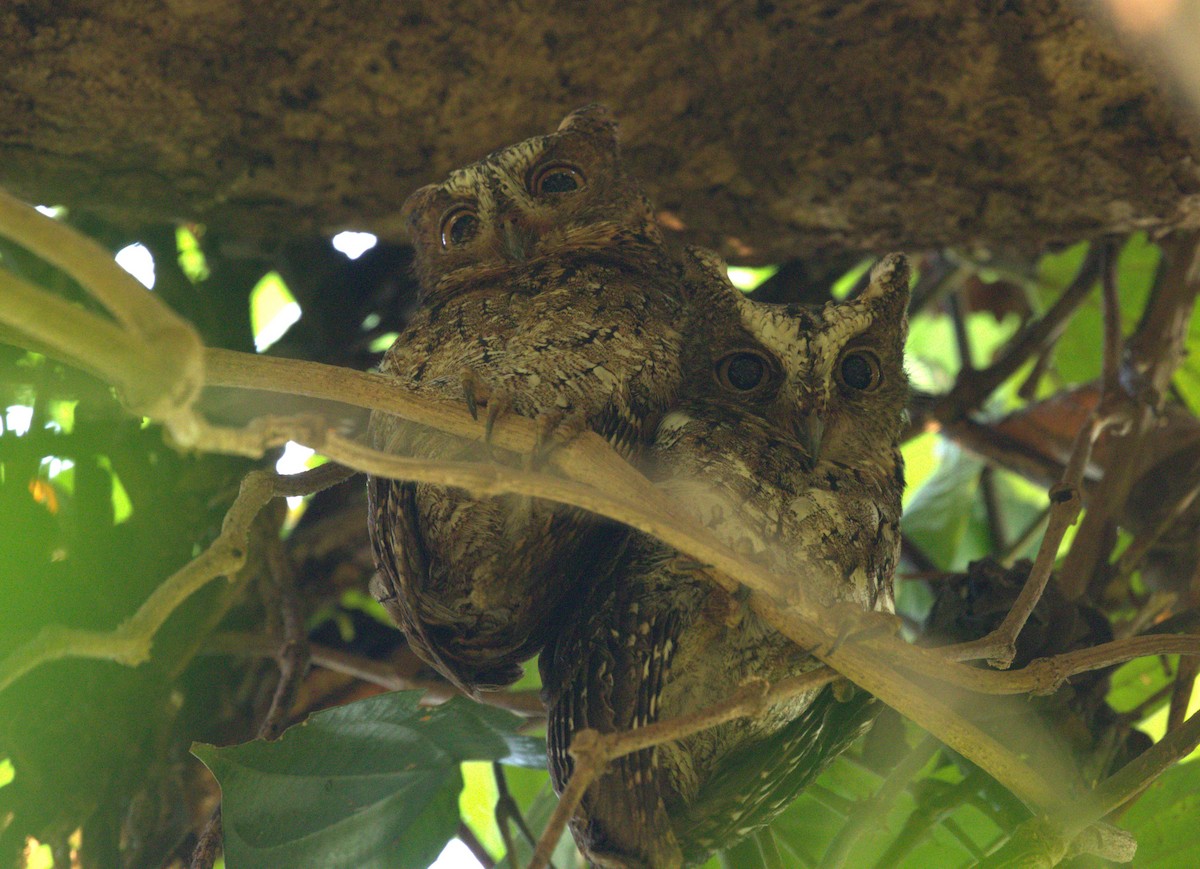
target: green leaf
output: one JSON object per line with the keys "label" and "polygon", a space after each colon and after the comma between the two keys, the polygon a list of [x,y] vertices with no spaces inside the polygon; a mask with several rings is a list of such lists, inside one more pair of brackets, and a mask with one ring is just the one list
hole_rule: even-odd
{"label": "green leaf", "polygon": [[1133,709],[1163,688],[1174,679],[1175,665],[1165,666],[1161,657],[1149,656],[1134,659],[1118,668],[1112,676],[1107,701],[1117,712],[1127,712]]}
{"label": "green leaf", "polygon": [[[1055,355],[1056,368],[1066,381],[1076,383],[1092,380],[1100,375],[1101,355],[1097,349],[1103,345],[1103,324],[1102,305],[1098,293],[1093,293],[1082,304],[1056,346]],[[1136,326],[1147,301],[1161,257],[1161,249],[1148,241],[1144,233],[1132,235],[1119,253],[1116,266],[1117,284],[1123,334],[1129,335]],[[1054,275],[1052,290],[1045,293],[1048,302],[1062,292],[1059,283],[1065,270],[1057,270]]]}
{"label": "green leaf", "polygon": [[779,271],[779,267],[773,265],[762,267],[739,267],[733,266],[727,267],[728,277],[734,286],[746,292],[752,291]]}
{"label": "green leaf", "polygon": [[273,271],[263,276],[250,293],[250,318],[257,352],[263,352],[282,337],[289,327],[300,318],[302,312],[295,298],[279,274]]}
{"label": "green leaf", "polygon": [[465,760],[498,760],[535,767],[545,763],[541,741],[515,733],[521,719],[509,713],[458,698],[433,709],[418,706],[421,692],[396,692],[314,714],[304,723],[288,730],[278,742],[257,741],[224,749],[196,743],[192,752],[209,767],[222,786],[226,854],[234,867],[384,867],[429,865],[457,830],[459,820],[458,795],[463,785],[459,764]]}
{"label": "green leaf", "polygon": [[972,510],[978,495],[979,475],[983,463],[944,440],[941,445],[943,460],[937,471],[914,493],[902,517],[902,529],[942,570],[962,569],[966,562],[961,553],[972,519]]}
{"label": "green leaf", "polygon": [[1200,762],[1182,763],[1168,771],[1150,786],[1121,822],[1122,826],[1133,834],[1139,842],[1134,864],[1140,869],[1164,869],[1200,865],[1200,837],[1196,837],[1196,819],[1200,810]]}
{"label": "green leaf", "polygon": [[1193,312],[1186,341],[1186,356],[1174,379],[1174,383],[1193,413],[1200,414],[1200,307]]}
{"label": "green leaf", "polygon": [[468,761],[461,764],[464,786],[459,797],[459,808],[461,819],[472,831],[480,842],[492,856],[502,855],[505,849],[495,816],[498,793],[492,763],[484,761]]}

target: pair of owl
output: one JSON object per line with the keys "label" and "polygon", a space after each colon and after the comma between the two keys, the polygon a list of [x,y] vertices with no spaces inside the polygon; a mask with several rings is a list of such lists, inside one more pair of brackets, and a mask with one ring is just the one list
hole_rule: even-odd
{"label": "pair of owl", "polygon": [[[897,447],[907,390],[902,362],[909,275],[903,256],[890,255],[874,268],[868,288],[852,300],[816,308],[754,303],[733,287],[718,256],[693,248],[676,257],[664,243],[648,201],[619,163],[615,123],[602,107],[590,106],[568,115],[555,133],[510,146],[413,194],[407,205],[422,296],[419,312],[385,357],[381,370],[415,392],[485,410],[490,422],[503,412],[532,417],[551,436],[585,427],[603,435],[721,542],[781,575],[804,576],[810,599],[890,610],[904,472]],[[415,652],[469,694],[505,686],[520,677],[520,663],[540,651],[550,770],[559,790],[571,775],[570,739],[582,728],[619,732],[702,709],[731,695],[748,677],[776,680],[804,672],[817,663],[708,581],[696,564],[651,537],[549,501],[514,497],[476,498],[452,488],[369,478],[369,524],[379,570],[373,591],[405,631]],[[761,716],[727,723],[617,760],[588,790],[570,825],[578,845],[595,866],[672,867],[699,862],[771,820],[874,716],[874,703],[862,694],[839,700],[828,687],[778,704]],[[371,437],[380,449],[434,459],[478,459],[480,447],[376,414]],[[493,461],[523,461],[493,452]]]}

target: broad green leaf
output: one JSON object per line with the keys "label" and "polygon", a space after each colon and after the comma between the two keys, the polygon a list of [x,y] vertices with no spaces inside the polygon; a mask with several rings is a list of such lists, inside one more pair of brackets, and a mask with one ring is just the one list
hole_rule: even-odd
{"label": "broad green leaf", "polygon": [[1158,656],[1135,658],[1118,668],[1112,676],[1107,701],[1116,712],[1128,712],[1163,688],[1174,679],[1176,657],[1172,659],[1171,667],[1165,666],[1162,659]]}
{"label": "broad green leaf", "polygon": [[732,266],[727,268],[728,277],[734,286],[746,292],[752,291],[780,270],[778,266],[753,267],[738,267]]}
{"label": "broad green leaf", "polygon": [[1168,771],[1152,784],[1120,823],[1137,838],[1138,848],[1133,865],[1140,869],[1171,869],[1200,866],[1200,838],[1196,834],[1196,820],[1200,812],[1200,762],[1187,762],[1179,765]]}
{"label": "broad green leaf", "polygon": [[[1103,345],[1103,324],[1102,305],[1099,293],[1093,293],[1084,301],[1056,346],[1055,357],[1056,367],[1065,380],[1072,383],[1086,382],[1099,376],[1102,356],[1098,349]],[[1123,335],[1127,336],[1134,330],[1144,308],[1161,258],[1161,250],[1148,241],[1144,233],[1138,233],[1131,237],[1118,254],[1116,274]],[[1056,287],[1051,299],[1062,290]]]}
{"label": "broad green leaf", "polygon": [[906,489],[904,495],[904,502],[906,509],[914,495],[927,480],[936,472],[941,460],[937,453],[938,435],[932,432],[927,432],[909,441],[901,446],[901,450],[905,464]]}
{"label": "broad green leaf", "polygon": [[495,812],[498,795],[491,762],[483,761],[468,761],[461,764],[461,770],[464,783],[458,802],[461,819],[474,833],[480,842],[493,856],[502,855],[504,851],[503,840],[496,823]]}
{"label": "broad green leaf", "polygon": [[304,723],[288,730],[277,743],[257,741],[227,748],[198,744],[192,750],[216,776],[222,787],[225,843],[229,864],[240,869],[259,867],[421,867],[431,863],[458,828],[458,795],[463,786],[459,763],[465,760],[499,760],[533,767],[545,763],[541,741],[515,734],[521,719],[509,713],[458,698],[431,710],[417,705],[421,692],[396,692],[314,714]]}
{"label": "broad green leaf", "polygon": [[1186,341],[1187,354],[1173,381],[1192,412],[1200,415],[1200,307],[1193,312]]}
{"label": "broad green leaf", "polygon": [[943,460],[941,466],[913,495],[902,517],[902,530],[942,569],[960,569],[966,565],[960,553],[971,523],[973,507],[977,498],[981,462],[948,442],[943,441],[941,445]]}
{"label": "broad green leaf", "polygon": [[1081,266],[1089,248],[1088,242],[1081,242],[1063,249],[1063,250],[1043,255],[1037,264],[1037,275],[1040,294],[1046,307],[1069,285]]}
{"label": "broad green leaf", "polygon": [[250,318],[257,352],[263,352],[282,337],[285,332],[301,317],[301,309],[295,298],[278,273],[273,271],[263,276],[252,290],[250,296]]}

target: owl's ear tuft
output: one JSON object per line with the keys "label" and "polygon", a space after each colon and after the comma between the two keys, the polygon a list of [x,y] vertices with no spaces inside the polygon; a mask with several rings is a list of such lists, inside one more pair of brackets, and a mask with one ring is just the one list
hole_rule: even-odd
{"label": "owl's ear tuft", "polygon": [[690,301],[734,294],[740,297],[740,293],[729,280],[727,264],[717,252],[700,246],[688,245],[683,249],[683,277],[682,286],[685,297]]}
{"label": "owl's ear tuft", "polygon": [[438,189],[438,185],[430,184],[422,187],[410,194],[401,207],[400,216],[403,224],[411,229],[425,205],[429,203]]}
{"label": "owl's ear tuft", "polygon": [[889,253],[882,258],[872,268],[868,287],[863,292],[861,298],[880,298],[897,294],[908,296],[911,270],[907,256],[901,253]]}
{"label": "owl's ear tuft", "polygon": [[571,131],[585,133],[592,137],[609,142],[615,151],[617,144],[617,133],[618,125],[607,106],[595,102],[575,110],[566,116],[557,128],[557,132]]}

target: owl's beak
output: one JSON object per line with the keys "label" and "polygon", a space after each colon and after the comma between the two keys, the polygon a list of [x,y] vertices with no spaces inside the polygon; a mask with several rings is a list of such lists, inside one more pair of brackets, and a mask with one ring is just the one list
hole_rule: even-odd
{"label": "owl's beak", "polygon": [[807,451],[811,462],[815,465],[819,460],[821,451],[825,425],[823,419],[815,414],[802,416],[796,423],[795,430],[797,438]]}
{"label": "owl's beak", "polygon": [[501,221],[501,241],[504,253],[515,262],[524,263],[532,254],[536,245],[537,235],[535,230],[518,219],[508,218]]}

